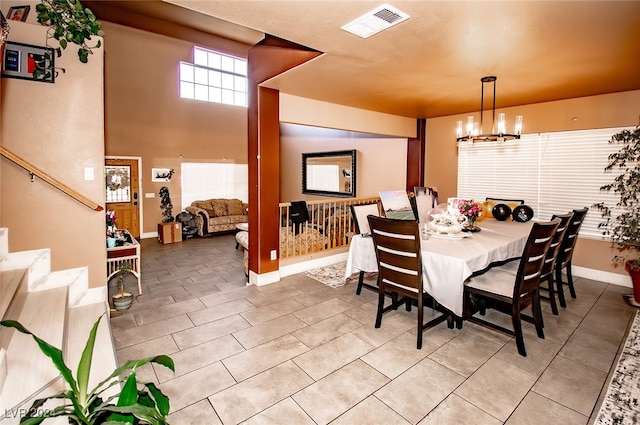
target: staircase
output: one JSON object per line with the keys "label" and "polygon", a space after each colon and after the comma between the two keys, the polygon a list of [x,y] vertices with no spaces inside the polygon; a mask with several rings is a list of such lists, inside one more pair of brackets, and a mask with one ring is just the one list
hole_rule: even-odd
{"label": "staircase", "polygon": [[[88,269],[84,267],[60,271],[51,271],[51,253],[49,249],[41,249],[12,253],[8,252],[9,229],[0,227],[0,317],[4,320],[9,319],[16,320],[40,338],[57,347],[62,349],[65,361],[75,377],[78,363],[87,338],[94,323],[101,315],[107,313],[100,322],[94,352],[89,389],[113,372],[117,365],[109,320],[106,287],[88,289]],[[31,336],[3,327],[0,331],[0,425],[18,424],[20,419],[35,400],[55,393],[66,388],[66,384],[49,358],[45,356]],[[68,424],[66,418],[51,418],[44,424]],[[111,395],[120,390],[114,387]]]}

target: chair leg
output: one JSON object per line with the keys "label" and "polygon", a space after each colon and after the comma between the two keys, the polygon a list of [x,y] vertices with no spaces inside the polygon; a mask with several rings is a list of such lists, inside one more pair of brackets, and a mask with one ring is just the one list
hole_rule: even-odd
{"label": "chair leg", "polygon": [[544,339],[544,333],[543,331],[544,325],[541,307],[539,291],[536,291],[533,296],[532,301],[532,312],[537,333],[539,338]]}
{"label": "chair leg", "polygon": [[521,323],[520,312],[518,303],[514,303],[512,307],[512,322],[517,346],[519,354],[526,357],[526,352],[522,330]]}
{"label": "chair leg", "polygon": [[566,269],[567,270],[567,274],[568,284],[570,292],[571,297],[575,299],[576,298],[576,294],[573,282],[572,271],[572,263],[570,259]]}
{"label": "chair leg", "polygon": [[422,345],[423,329],[423,318],[424,310],[423,305],[422,296],[418,296],[418,310],[417,341],[417,349],[421,349]]}
{"label": "chair leg", "polygon": [[557,291],[559,303],[560,303],[561,307],[566,308],[566,303],[564,295],[564,285],[562,279],[562,269],[560,268],[556,268],[555,273],[556,271],[556,277]]}
{"label": "chair leg", "polygon": [[547,279],[548,285],[549,300],[551,307],[553,315],[558,315],[558,309],[556,301],[554,285],[553,273],[551,273]]}
{"label": "chair leg", "polygon": [[382,316],[384,308],[384,303],[385,293],[381,286],[381,288],[379,291],[379,295],[377,311],[375,326],[375,328],[380,328],[381,324]]}
{"label": "chair leg", "polygon": [[364,277],[365,272],[364,271],[360,271],[359,274],[358,284],[356,292],[356,295],[360,295],[362,289]]}

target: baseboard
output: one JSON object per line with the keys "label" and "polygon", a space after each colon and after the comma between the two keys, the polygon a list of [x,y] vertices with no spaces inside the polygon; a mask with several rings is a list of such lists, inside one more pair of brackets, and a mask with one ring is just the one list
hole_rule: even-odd
{"label": "baseboard", "polygon": [[140,238],[143,239],[155,238],[156,239],[158,238],[158,234],[157,231],[155,232],[151,232],[141,233],[141,234]]}
{"label": "baseboard", "polygon": [[632,286],[630,277],[626,274],[621,274],[575,266],[572,266],[572,273],[574,277],[580,277],[603,282],[631,288]]}

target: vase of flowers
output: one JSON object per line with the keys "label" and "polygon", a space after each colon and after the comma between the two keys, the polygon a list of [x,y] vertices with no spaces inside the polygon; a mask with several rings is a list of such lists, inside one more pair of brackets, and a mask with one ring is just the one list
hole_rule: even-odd
{"label": "vase of flowers", "polygon": [[116,218],[115,211],[107,210],[105,215],[106,229],[106,233],[107,239],[113,239],[113,244],[115,247],[115,240],[114,235],[117,229],[116,224]]}
{"label": "vase of flowers", "polygon": [[482,210],[479,204],[471,200],[466,200],[458,204],[458,209],[461,215],[465,217],[468,220],[463,229],[463,231],[476,232],[482,230],[475,224]]}

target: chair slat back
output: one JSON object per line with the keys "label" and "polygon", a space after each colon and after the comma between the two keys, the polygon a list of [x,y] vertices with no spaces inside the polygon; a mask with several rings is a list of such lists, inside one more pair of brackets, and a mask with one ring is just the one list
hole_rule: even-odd
{"label": "chair slat back", "polygon": [[391,286],[402,291],[422,293],[422,270],[419,229],[417,221],[390,219],[369,215],[368,220],[374,244],[379,271],[378,279],[379,285]]}
{"label": "chair slat back", "polygon": [[573,216],[570,225],[565,233],[557,260],[557,264],[562,268],[567,266],[571,260],[578,237],[579,231],[588,211],[588,207],[582,208],[584,209],[573,210]]}
{"label": "chair slat back", "polygon": [[538,222],[534,223],[529,235],[523,252],[515,282],[513,295],[514,299],[523,295],[531,293],[537,289],[541,279],[542,269],[545,262],[546,256],[561,219],[556,219],[549,222]]}
{"label": "chair slat back", "polygon": [[541,274],[541,280],[543,281],[551,275],[553,274],[556,260],[558,256],[564,237],[573,216],[573,213],[569,213],[565,214],[552,216],[552,220],[557,219],[561,220],[554,235],[545,260]]}

